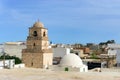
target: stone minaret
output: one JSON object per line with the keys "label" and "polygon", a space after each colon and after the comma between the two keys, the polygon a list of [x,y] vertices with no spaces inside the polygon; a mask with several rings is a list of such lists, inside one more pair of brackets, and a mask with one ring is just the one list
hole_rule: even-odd
{"label": "stone minaret", "polygon": [[38,22],[40,21],[36,22],[33,26],[29,28],[29,36],[27,38],[27,42],[26,44],[27,48],[25,49],[23,49],[22,54],[22,58],[23,64],[24,62],[26,67],[42,68],[48,68],[50,64],[51,66],[52,64],[53,56],[52,49],[49,48],[49,42],[48,37],[47,33],[48,35],[48,31],[45,27],[44,29],[44,25],[40,22]]}

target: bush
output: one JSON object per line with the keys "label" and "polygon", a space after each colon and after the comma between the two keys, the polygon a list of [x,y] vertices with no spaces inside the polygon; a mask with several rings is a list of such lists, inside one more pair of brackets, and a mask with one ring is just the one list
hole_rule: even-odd
{"label": "bush", "polygon": [[65,71],[69,71],[69,68],[67,67],[65,67]]}

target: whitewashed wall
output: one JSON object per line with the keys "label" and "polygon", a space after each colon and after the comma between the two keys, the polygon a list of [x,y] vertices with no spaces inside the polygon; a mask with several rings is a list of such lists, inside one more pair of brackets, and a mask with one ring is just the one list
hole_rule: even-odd
{"label": "whitewashed wall", "polygon": [[58,48],[53,48],[53,57],[62,57],[67,54],[70,54],[70,49],[69,48],[57,47]]}
{"label": "whitewashed wall", "polygon": [[118,66],[120,67],[120,44],[108,44],[107,48],[110,49],[108,51],[108,55],[116,55],[116,61]]}
{"label": "whitewashed wall", "polygon": [[108,51],[108,55],[116,55],[117,54],[117,50],[115,49],[109,49]]}
{"label": "whitewashed wall", "polygon": [[6,45],[5,43],[4,48],[5,52],[11,56],[15,56],[21,58],[22,56],[22,49],[25,49],[26,47],[26,45]]}
{"label": "whitewashed wall", "polygon": [[[14,68],[15,62],[15,60],[13,59],[9,59],[11,60],[5,60],[5,65],[6,67],[12,69],[10,68]],[[3,61],[4,60],[0,61],[0,69],[3,69],[4,67]]]}
{"label": "whitewashed wall", "polygon": [[117,50],[116,59],[117,63],[120,63],[120,50]]}
{"label": "whitewashed wall", "polygon": [[25,66],[25,64],[21,63],[23,64],[17,64],[13,67],[16,68],[24,68]]}
{"label": "whitewashed wall", "polygon": [[[88,67],[84,65],[78,68],[75,68],[74,66],[74,68],[69,66],[68,68],[67,66],[68,70],[68,71],[77,72],[88,72]],[[50,66],[50,70],[51,69],[54,71],[65,71],[66,66],[65,68],[65,66],[53,65],[54,66]]]}

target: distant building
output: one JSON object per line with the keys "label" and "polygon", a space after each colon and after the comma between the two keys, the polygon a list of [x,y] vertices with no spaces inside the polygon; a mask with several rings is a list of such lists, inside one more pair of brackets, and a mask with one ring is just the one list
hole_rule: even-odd
{"label": "distant building", "polygon": [[61,57],[61,59],[64,55],[69,54],[70,54],[70,49],[69,48],[57,47],[55,48],[53,48],[53,57]]}
{"label": "distant building", "polygon": [[120,44],[108,44],[106,48],[107,50],[107,54],[111,56],[114,55],[112,56],[116,56],[116,60],[117,66],[119,66],[120,68]]}
{"label": "distant building", "polygon": [[79,49],[75,49],[74,48],[73,53],[79,56],[80,57],[85,57],[87,55],[85,55],[83,50]]}
{"label": "distant building", "polygon": [[82,45],[80,44],[73,44],[72,47],[74,49],[78,49],[82,47]]}
{"label": "distant building", "polygon": [[22,60],[24,64],[25,62],[25,66],[27,67],[42,68],[49,68],[50,64],[51,66],[53,62],[53,55],[52,50],[49,46],[48,34],[48,31],[45,27],[44,29],[44,25],[40,22],[38,22],[40,21],[36,22],[33,26],[29,28],[29,34],[27,38],[27,42],[26,44],[27,48],[25,49],[23,49],[22,54]]}
{"label": "distant building", "polygon": [[87,57],[90,53],[90,49],[86,47],[82,47],[78,48],[73,48],[73,50],[75,54],[80,56],[82,58]]}
{"label": "distant building", "polygon": [[4,45],[2,44],[0,44],[0,56],[3,55]]}
{"label": "distant building", "polygon": [[98,50],[99,49],[99,45],[92,43],[87,43],[86,47],[87,46],[90,50]]}
{"label": "distant building", "polygon": [[11,56],[15,56],[20,58],[21,60],[22,56],[22,49],[25,49],[26,47],[26,43],[24,42],[6,42],[5,44],[4,42],[3,49],[4,47],[4,52],[9,55]]}

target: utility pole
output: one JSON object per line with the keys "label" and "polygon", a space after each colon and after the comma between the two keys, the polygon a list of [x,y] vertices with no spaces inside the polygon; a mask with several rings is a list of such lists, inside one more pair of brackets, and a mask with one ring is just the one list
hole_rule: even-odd
{"label": "utility pole", "polygon": [[3,58],[3,68],[5,68],[5,54],[7,53],[4,52],[4,48],[2,48]]}

